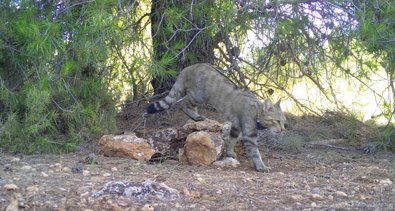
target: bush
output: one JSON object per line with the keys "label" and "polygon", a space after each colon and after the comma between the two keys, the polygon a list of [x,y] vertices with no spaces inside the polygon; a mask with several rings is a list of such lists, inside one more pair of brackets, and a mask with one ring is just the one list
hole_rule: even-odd
{"label": "bush", "polygon": [[[75,150],[78,144],[92,135],[113,132],[116,128],[115,119],[116,113],[115,104],[117,99],[115,93],[110,93],[107,79],[103,73],[105,68],[105,62],[108,58],[107,52],[106,39],[111,38],[111,34],[103,33],[110,28],[102,23],[114,24],[110,21],[102,22],[110,15],[102,8],[105,2],[88,4],[66,9],[60,15],[54,16],[54,8],[66,7],[68,5],[54,5],[45,1],[21,1],[17,3],[4,2],[0,3],[0,47],[0,102],[0,148],[12,152],[34,153],[67,152]],[[79,15],[84,9],[85,19],[81,19]],[[104,12],[93,12],[100,9]]]}

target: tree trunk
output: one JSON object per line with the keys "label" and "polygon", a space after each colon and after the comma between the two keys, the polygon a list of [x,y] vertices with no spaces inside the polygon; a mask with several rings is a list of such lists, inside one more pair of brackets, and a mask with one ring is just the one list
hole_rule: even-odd
{"label": "tree trunk", "polygon": [[[199,2],[187,0],[152,0],[151,15],[151,31],[153,43],[153,56],[154,62],[156,62],[167,70],[173,70],[179,72],[184,68],[193,64],[201,62],[213,63],[214,57],[214,49],[218,42],[207,31],[205,27],[210,23],[211,18],[207,10],[213,2],[209,0]],[[154,76],[151,82],[154,91],[154,95],[162,93],[167,90],[170,90],[175,81],[175,77],[163,77],[163,73],[158,76]],[[177,19],[173,16],[168,14],[175,11],[181,11],[185,14],[182,19]],[[169,62],[169,57],[172,58]]]}

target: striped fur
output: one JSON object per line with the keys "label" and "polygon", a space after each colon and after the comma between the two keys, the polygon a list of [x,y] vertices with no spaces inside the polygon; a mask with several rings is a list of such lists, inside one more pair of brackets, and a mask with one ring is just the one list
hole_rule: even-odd
{"label": "striped fur", "polygon": [[162,111],[169,108],[172,104],[184,97],[183,104],[183,111],[191,118],[197,122],[205,118],[197,112],[197,105],[203,103],[209,103],[226,117],[232,124],[230,138],[228,143],[226,143],[226,156],[235,157],[234,147],[240,135],[240,134],[248,155],[252,161],[257,171],[266,172],[270,169],[263,163],[257,144],[257,125],[262,125],[276,132],[280,132],[284,130],[285,117],[280,107],[280,102],[273,104],[268,100],[263,103],[258,100],[253,93],[237,89],[231,81],[219,73],[215,68],[208,64],[203,63],[193,65],[186,68],[181,72],[168,95],[163,99],[148,106],[147,113],[151,114]]}

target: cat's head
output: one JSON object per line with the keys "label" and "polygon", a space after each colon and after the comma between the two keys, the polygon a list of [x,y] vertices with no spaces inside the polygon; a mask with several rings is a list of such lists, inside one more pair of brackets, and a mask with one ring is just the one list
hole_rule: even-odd
{"label": "cat's head", "polygon": [[258,119],[257,126],[258,124],[257,128],[260,129],[259,127],[268,128],[272,131],[275,132],[279,133],[285,130],[285,126],[286,120],[285,116],[280,106],[281,100],[280,100],[274,104],[269,100],[267,98],[262,104],[262,112],[259,118]]}

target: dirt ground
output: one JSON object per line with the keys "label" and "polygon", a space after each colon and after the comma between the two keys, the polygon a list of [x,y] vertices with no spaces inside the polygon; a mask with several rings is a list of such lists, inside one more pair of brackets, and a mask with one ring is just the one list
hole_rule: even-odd
{"label": "dirt ground", "polygon": [[[240,167],[234,168],[221,168],[214,166],[189,166],[172,159],[160,163],[144,162],[125,158],[103,157],[97,151],[95,140],[74,153],[59,155],[13,155],[5,153],[0,154],[0,210],[149,210],[395,210],[394,162],[395,154],[379,151],[374,154],[367,154],[353,145],[345,144],[340,147],[330,147],[315,145],[307,145],[295,151],[280,147],[272,148],[262,147],[261,151],[265,163],[273,169],[270,173],[261,173],[254,171],[252,164],[244,155],[239,155]],[[163,184],[180,192],[176,198],[161,198],[156,196],[138,197],[113,194],[94,195],[109,181],[125,181],[141,184],[148,180]],[[136,109],[120,115],[120,130],[124,131],[159,128],[182,125],[188,118],[180,112],[162,113],[143,121],[140,114],[141,110]],[[290,130],[296,131],[311,124],[314,120],[301,118],[297,120],[299,125]],[[208,117],[218,119],[217,114],[209,109],[204,113]],[[324,124],[321,120],[314,124]]]}

